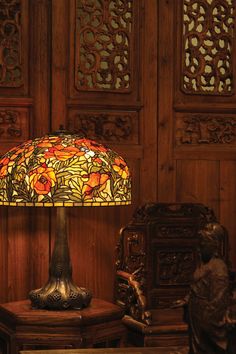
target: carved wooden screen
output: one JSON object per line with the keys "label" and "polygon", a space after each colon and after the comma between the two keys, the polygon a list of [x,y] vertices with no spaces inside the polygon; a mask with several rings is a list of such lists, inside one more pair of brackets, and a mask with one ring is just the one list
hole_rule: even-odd
{"label": "carved wooden screen", "polygon": [[182,33],[182,56],[181,87],[186,94],[211,94],[220,96],[225,95],[234,95],[233,78],[233,53],[234,45],[233,41],[234,35],[234,18],[235,14],[234,9],[233,0],[225,1],[213,1],[209,0],[201,2],[192,0],[187,0],[183,2],[181,27]]}
{"label": "carved wooden screen", "polygon": [[133,52],[134,40],[134,27],[135,7],[132,0],[124,1],[95,1],[91,4],[77,0],[75,6],[76,17],[75,22],[75,61],[74,74],[75,88],[79,91],[86,91],[90,90],[95,91],[102,90],[118,92],[127,92],[132,90],[131,81],[134,76],[130,73],[134,67],[131,57]]}
{"label": "carved wooden screen", "polygon": [[[37,134],[49,131],[49,90],[48,63],[49,54],[48,17],[49,1],[11,0],[0,0],[0,155],[13,147]],[[39,286],[47,275],[47,267],[49,243],[48,236],[48,221],[47,214],[41,209],[36,215],[26,208],[12,208],[0,207],[0,302],[22,299],[26,297],[30,288]]]}
{"label": "carved wooden screen", "polygon": [[[0,132],[1,142],[0,153],[6,150],[5,144],[9,146],[29,137],[29,107],[31,103],[29,99],[28,70],[28,55],[29,53],[27,35],[28,31],[28,23],[27,19],[29,15],[28,1],[22,2],[20,0],[12,1],[7,1],[3,0],[1,3],[0,12],[0,92],[1,99],[0,114]],[[17,96],[28,96],[28,99],[24,98],[23,100],[25,107],[18,103],[13,108],[9,97],[15,97]]]}
{"label": "carved wooden screen", "polygon": [[[47,131],[50,124],[48,114],[49,109],[48,78],[47,79],[48,69],[47,64],[49,48],[48,47],[48,35],[46,32],[48,28],[47,18],[49,5],[49,0],[31,2],[28,0],[2,0],[0,6],[0,137],[1,141],[0,150],[0,154],[4,153],[10,148],[32,136],[32,133],[41,130]],[[45,65],[43,70],[39,73],[39,65]],[[44,28],[36,29],[36,25],[44,26]],[[37,120],[38,116],[42,113],[39,123]],[[46,15],[44,22],[40,16]],[[33,20],[34,26],[31,25]]]}
{"label": "carved wooden screen", "polygon": [[[167,4],[160,0],[160,11],[159,16],[160,26],[168,21],[170,28],[170,32],[159,32],[159,41],[160,49],[159,64],[162,70],[159,82],[165,74],[168,78],[159,94],[160,105],[159,148],[159,198],[164,201],[193,202],[201,202],[213,209],[221,223],[225,225],[229,232],[231,250],[236,246],[234,235],[236,226],[234,217],[235,211],[234,201],[236,196],[234,184],[236,168],[235,161],[235,149],[236,145],[235,132],[236,115],[235,70],[236,66],[235,25],[235,1],[207,0],[202,1],[192,0],[177,0]],[[231,259],[236,263],[235,252],[231,252]],[[165,101],[169,108],[162,104],[163,96],[167,97]],[[168,43],[167,48],[162,49],[164,43]]]}

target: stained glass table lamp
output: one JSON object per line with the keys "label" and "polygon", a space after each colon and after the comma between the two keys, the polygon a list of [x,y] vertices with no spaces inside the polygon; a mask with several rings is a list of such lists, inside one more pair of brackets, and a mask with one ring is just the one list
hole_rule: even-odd
{"label": "stained glass table lamp", "polygon": [[59,310],[70,308],[80,309],[89,305],[92,295],[86,288],[76,286],[72,279],[72,270],[67,237],[66,214],[66,207],[104,206],[127,205],[131,203],[131,182],[129,170],[125,161],[117,153],[102,145],[92,140],[86,139],[78,135],[69,133],[63,130],[28,141],[12,149],[3,156],[0,161],[0,205],[7,206],[40,207],[56,207],[57,226],[55,242],[49,269],[49,278],[45,286],[39,289],[32,290],[29,295],[33,307]]}

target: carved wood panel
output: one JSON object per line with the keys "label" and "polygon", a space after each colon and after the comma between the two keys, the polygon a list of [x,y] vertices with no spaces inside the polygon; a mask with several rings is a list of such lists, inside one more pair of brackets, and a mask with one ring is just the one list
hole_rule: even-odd
{"label": "carved wood panel", "polygon": [[[0,7],[0,89],[1,95],[6,95],[6,93],[10,93],[14,95],[17,93],[26,93],[28,90],[28,44],[29,40],[28,19],[29,17],[28,0],[10,0],[12,1],[2,0]],[[6,90],[7,87],[10,90]]]}
{"label": "carved wood panel", "polygon": [[233,83],[234,79],[233,71],[234,25],[235,9],[233,0],[219,1],[206,0],[200,2],[196,0],[183,0],[183,23],[182,54],[183,60],[182,83],[182,88],[185,93],[192,94],[198,94],[231,95],[234,91]]}
{"label": "carved wood panel", "polygon": [[157,251],[154,257],[157,261],[155,273],[156,277],[155,280],[154,287],[169,285],[186,285],[191,282],[192,276],[195,266],[196,261],[194,253],[191,249],[182,249],[174,251],[170,249],[165,249]]}
{"label": "carved wood panel", "polygon": [[23,84],[22,65],[22,44],[21,40],[22,36],[21,15],[22,9],[20,0],[10,1],[3,0],[1,3],[0,16],[0,30],[1,34],[0,49],[0,67],[1,71],[0,80],[0,87],[19,87]]}
{"label": "carved wood panel", "polygon": [[107,143],[114,143],[123,144],[121,143],[138,144],[139,142],[139,123],[138,116],[137,112],[126,112],[106,111],[102,110],[101,112],[95,111],[87,112],[89,111],[79,111],[74,109],[70,109],[68,116],[68,129],[75,132],[99,141]]}
{"label": "carved wood panel", "polygon": [[5,150],[5,143],[8,148],[11,143],[12,147],[29,138],[29,113],[28,109],[22,108],[15,109],[11,107],[7,107],[1,108],[0,106],[0,139],[2,143],[0,149],[0,153],[3,153]]}
{"label": "carved wood panel", "polygon": [[75,85],[77,90],[107,90],[125,92],[131,88],[131,62],[133,35],[133,23],[134,19],[133,10],[133,1],[129,0],[110,0],[106,1],[96,0],[89,2],[78,0],[76,2],[76,16],[75,75]]}
{"label": "carved wood panel", "polygon": [[129,0],[93,0],[89,2],[82,0],[70,0],[70,8],[69,12],[70,22],[70,56],[69,60],[70,64],[69,81],[69,97],[73,99],[79,97],[86,101],[86,94],[90,94],[94,103],[100,96],[100,104],[106,102],[104,93],[110,94],[105,96],[112,99],[111,103],[125,100],[129,104],[133,103],[137,104],[138,99],[139,61],[141,37],[139,34],[140,30],[140,25],[142,18],[140,14],[142,4],[142,0],[135,1]]}
{"label": "carved wood panel", "polygon": [[128,231],[124,230],[124,237],[120,246],[121,247],[118,252],[119,254],[118,260],[122,259],[123,263],[122,264],[117,261],[116,265],[118,269],[122,269],[127,272],[132,274],[133,272],[137,273],[137,270],[142,268],[142,267],[146,262],[146,258],[145,245],[146,241],[144,232],[138,230]]}
{"label": "carved wood panel", "polygon": [[236,116],[232,114],[231,115],[227,114],[222,115],[218,114],[206,113],[187,113],[183,114],[176,114],[175,142],[176,146],[183,146],[187,145],[196,146],[204,145],[221,146],[234,146],[236,143]]}
{"label": "carved wood panel", "polygon": [[179,237],[182,238],[193,238],[195,233],[196,233],[196,226],[195,226],[191,223],[186,223],[182,225],[180,227],[177,225],[173,225],[173,224],[169,222],[167,225],[163,224],[157,225],[155,232],[158,236],[159,237],[164,239],[169,238]]}

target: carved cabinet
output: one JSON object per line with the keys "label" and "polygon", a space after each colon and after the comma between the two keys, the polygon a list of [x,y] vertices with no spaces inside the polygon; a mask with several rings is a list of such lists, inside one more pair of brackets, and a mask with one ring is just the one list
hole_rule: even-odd
{"label": "carved cabinet", "polygon": [[[144,205],[136,210],[130,223],[121,230],[118,248],[116,279],[116,302],[125,309],[126,315],[123,320],[129,329],[129,340],[135,345],[153,346],[164,345],[180,345],[187,344],[187,327],[182,318],[183,314],[182,309],[170,309],[171,304],[176,300],[183,298],[187,293],[189,284],[196,265],[197,259],[198,232],[206,223],[216,221],[215,215],[212,210],[201,204],[184,203],[180,204],[153,203]],[[227,236],[225,231],[225,239],[220,246],[224,256],[227,252]]]}

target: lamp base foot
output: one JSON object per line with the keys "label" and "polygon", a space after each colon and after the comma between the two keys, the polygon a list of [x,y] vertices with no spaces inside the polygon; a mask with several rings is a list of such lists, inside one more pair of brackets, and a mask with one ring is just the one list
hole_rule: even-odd
{"label": "lamp base foot", "polygon": [[33,308],[53,310],[79,309],[89,306],[92,296],[92,295],[86,288],[79,287],[72,283],[72,281],[67,279],[50,279],[47,284],[43,287],[39,289],[33,290],[29,293],[29,297]]}

